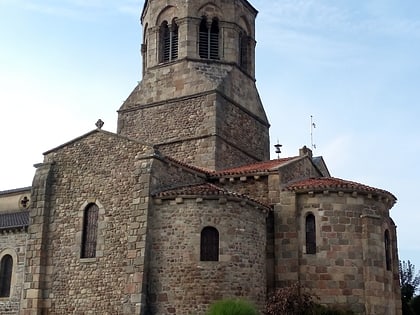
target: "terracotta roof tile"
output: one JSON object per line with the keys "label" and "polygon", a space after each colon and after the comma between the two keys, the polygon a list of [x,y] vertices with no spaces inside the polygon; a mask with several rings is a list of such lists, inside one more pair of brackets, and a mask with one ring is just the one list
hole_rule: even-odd
{"label": "terracotta roof tile", "polygon": [[214,172],[209,175],[213,176],[236,175],[246,174],[251,173],[255,173],[268,172],[279,167],[280,166],[292,160],[299,158],[300,157],[287,157],[289,158],[284,158],[248,164],[233,168],[223,170]]}
{"label": "terracotta roof tile", "polygon": [[179,165],[204,174],[208,174],[213,172],[213,171],[208,169],[199,167],[189,164],[186,163],[176,159],[169,156],[164,156],[164,159]]}
{"label": "terracotta roof tile", "polygon": [[202,196],[228,196],[235,197],[247,200],[260,205],[266,208],[270,209],[270,206],[248,196],[229,191],[210,183],[203,183],[205,184],[200,184],[184,186],[166,190],[155,193],[153,196],[162,198],[166,197],[187,196],[195,195]]}
{"label": "terracotta roof tile", "polygon": [[306,191],[313,190],[320,191],[330,189],[348,191],[356,191],[368,193],[374,193],[378,194],[385,195],[396,201],[396,197],[391,193],[385,190],[380,189],[369,186],[359,183],[355,182],[332,177],[325,177],[321,178],[312,178],[296,182],[291,184],[286,187],[287,190],[298,191]]}
{"label": "terracotta roof tile", "polygon": [[29,223],[29,211],[20,211],[22,212],[1,213],[0,216],[0,230],[12,229],[21,228],[27,227]]}

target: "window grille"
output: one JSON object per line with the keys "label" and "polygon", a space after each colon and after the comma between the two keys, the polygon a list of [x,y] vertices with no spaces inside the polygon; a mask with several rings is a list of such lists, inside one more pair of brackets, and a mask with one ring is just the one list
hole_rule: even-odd
{"label": "window grille", "polygon": [[200,24],[199,37],[199,54],[200,58],[209,59],[219,59],[219,28],[217,19],[213,19],[210,25],[208,25],[207,20],[204,16]]}
{"label": "window grille", "polygon": [[219,261],[219,233],[217,229],[213,227],[205,227],[201,232],[200,255],[200,261]]}
{"label": "window grille", "polygon": [[99,207],[95,204],[91,204],[85,209],[83,227],[82,243],[81,254],[81,258],[94,258],[96,255],[97,235],[98,225]]}
{"label": "window grille", "polygon": [[4,255],[2,259],[0,265],[0,297],[9,297],[10,295],[11,284],[13,265],[13,258],[9,255]]}
{"label": "window grille", "polygon": [[390,237],[388,229],[387,231],[386,229],[384,237],[385,253],[386,268],[387,270],[391,270],[391,254]]}
{"label": "window grille", "polygon": [[316,235],[315,220],[315,216],[312,214],[308,214],[306,217],[305,223],[306,237],[306,253],[309,254],[316,254]]}

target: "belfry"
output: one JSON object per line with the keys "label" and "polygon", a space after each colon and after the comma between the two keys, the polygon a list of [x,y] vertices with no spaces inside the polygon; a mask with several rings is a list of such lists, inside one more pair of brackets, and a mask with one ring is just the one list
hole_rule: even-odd
{"label": "belfry", "polygon": [[255,84],[255,19],[258,12],[246,1],[164,1],[146,1],[141,18],[143,29],[142,55],[143,59],[143,78],[119,110],[118,133],[145,142],[151,142],[162,152],[185,162],[215,170],[269,159],[269,124]]}

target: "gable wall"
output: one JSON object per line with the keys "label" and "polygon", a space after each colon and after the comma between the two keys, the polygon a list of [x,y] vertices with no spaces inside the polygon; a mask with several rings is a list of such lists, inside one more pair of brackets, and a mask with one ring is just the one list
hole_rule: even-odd
{"label": "gable wall", "polygon": [[[51,163],[50,169],[45,189],[36,185],[40,173],[35,177],[34,198],[37,202],[31,219],[29,248],[28,252],[26,286],[34,288],[41,287],[41,293],[28,289],[25,293],[24,309],[33,310],[24,314],[37,314],[41,307],[54,314],[132,314],[140,312],[142,300],[143,273],[147,219],[147,204],[149,192],[149,176],[151,161],[146,157],[153,152],[135,143],[104,133],[98,132],[48,154],[44,161]],[[98,232],[96,258],[80,259],[83,217],[83,210],[92,201],[99,206]],[[43,253],[37,251],[37,242],[45,245]],[[29,276],[40,269],[45,270],[44,274]],[[41,213],[43,205],[48,206],[43,217]],[[43,227],[35,224],[43,220]]]}

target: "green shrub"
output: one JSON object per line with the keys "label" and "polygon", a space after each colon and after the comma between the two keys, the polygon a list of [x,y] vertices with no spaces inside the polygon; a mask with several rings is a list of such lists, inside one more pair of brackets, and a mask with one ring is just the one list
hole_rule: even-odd
{"label": "green shrub", "polygon": [[210,307],[206,315],[258,315],[258,313],[254,306],[248,302],[242,300],[224,299],[226,300],[215,301]]}
{"label": "green shrub", "polygon": [[314,311],[314,314],[319,315],[352,315],[355,313],[350,310],[345,309],[341,308],[333,307],[328,307],[317,304]]}

